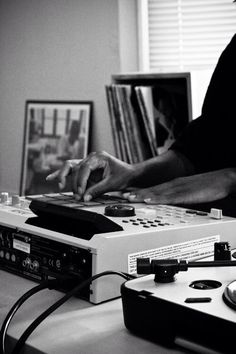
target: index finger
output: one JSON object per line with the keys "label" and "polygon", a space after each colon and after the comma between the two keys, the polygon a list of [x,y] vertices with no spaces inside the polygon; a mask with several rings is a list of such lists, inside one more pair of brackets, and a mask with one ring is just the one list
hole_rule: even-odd
{"label": "index finger", "polygon": [[64,165],[63,165],[61,169],[57,170],[54,172],[50,174],[46,177],[46,180],[49,181],[56,179],[58,179],[59,188],[62,189],[65,187],[66,183],[66,177],[71,174],[73,167],[73,165],[71,161],[69,160],[67,161],[66,161]]}
{"label": "index finger", "polygon": [[98,157],[96,154],[91,153],[88,157],[83,160],[82,163],[75,167],[72,172],[72,184],[74,193],[78,195],[80,198],[85,193],[87,186],[87,184],[93,172],[104,169],[106,163],[103,159]]}

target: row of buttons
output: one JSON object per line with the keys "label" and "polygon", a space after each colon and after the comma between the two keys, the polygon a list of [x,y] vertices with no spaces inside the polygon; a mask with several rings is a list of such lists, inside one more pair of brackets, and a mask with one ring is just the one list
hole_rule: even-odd
{"label": "row of buttons", "polygon": [[168,226],[182,223],[183,224],[187,224],[197,217],[203,217],[208,216],[208,212],[199,211],[172,206],[166,205],[158,205],[156,206],[148,206],[144,208],[136,208],[136,212],[137,218],[127,219],[122,220],[123,223],[129,223],[135,226],[142,226],[146,228],[161,226]]}
{"label": "row of buttons", "polygon": [[165,222],[161,220],[156,219],[152,220],[147,220],[140,218],[135,219],[131,218],[133,219],[123,219],[122,222],[125,223],[132,223],[132,225],[138,226],[142,226],[146,228],[162,226],[166,226],[173,225],[173,223],[167,222]]}
{"label": "row of buttons", "polygon": [[42,202],[65,206],[63,207],[75,208],[75,209],[83,207],[90,207],[102,205],[107,205],[117,203],[122,203],[127,202],[125,199],[120,197],[107,195],[106,194],[91,201],[87,202],[81,201],[79,199],[79,201],[75,199],[73,193],[69,192],[64,192],[66,193],[54,193],[41,195],[29,196],[26,198],[30,200],[35,200],[39,199]]}

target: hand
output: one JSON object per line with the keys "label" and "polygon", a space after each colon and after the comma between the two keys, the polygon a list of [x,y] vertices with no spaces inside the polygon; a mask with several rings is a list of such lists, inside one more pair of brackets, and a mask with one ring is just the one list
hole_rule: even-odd
{"label": "hand", "polygon": [[61,169],[56,171],[47,177],[46,180],[51,180],[58,179],[60,189],[64,188],[67,176],[71,174],[72,180],[72,189],[75,195],[76,199],[80,200],[82,197],[86,202],[106,192],[124,189],[128,187],[134,172],[134,168],[130,165],[121,161],[105,152],[101,152],[99,153],[91,153],[83,160],[68,160]]}
{"label": "hand", "polygon": [[224,198],[225,197],[235,190],[236,180],[236,174],[234,169],[226,169],[184,177],[180,177],[153,187],[134,191],[127,195],[128,199],[133,202],[144,202],[148,204],[193,204],[204,203]]}
{"label": "hand", "polygon": [[58,180],[59,188],[62,189],[66,186],[66,180],[68,176],[72,174],[73,168],[81,162],[83,160],[77,159],[73,159],[75,160],[67,160],[61,168],[50,174],[46,177],[46,181],[51,181],[56,179]]}

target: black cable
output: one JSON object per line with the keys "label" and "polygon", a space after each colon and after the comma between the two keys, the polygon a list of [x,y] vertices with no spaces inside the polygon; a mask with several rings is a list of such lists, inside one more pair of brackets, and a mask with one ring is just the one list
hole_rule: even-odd
{"label": "black cable", "polygon": [[38,327],[41,322],[59,307],[63,304],[70,298],[92,282],[93,281],[103,276],[110,275],[118,275],[122,277],[126,280],[130,280],[132,276],[130,276],[121,272],[111,271],[105,271],[87,279],[78,285],[68,292],[60,299],[52,305],[34,320],[24,332],[17,342],[12,352],[12,354],[20,354],[21,351],[26,341],[32,332]]}
{"label": "black cable", "polygon": [[48,288],[53,288],[58,282],[57,280],[53,279],[52,280],[48,280],[44,281],[40,284],[34,287],[22,295],[15,303],[11,308],[7,314],[3,322],[0,333],[0,343],[1,353],[4,354],[6,353],[5,343],[7,331],[10,324],[15,314],[23,303],[32,296],[40,291],[45,289]]}

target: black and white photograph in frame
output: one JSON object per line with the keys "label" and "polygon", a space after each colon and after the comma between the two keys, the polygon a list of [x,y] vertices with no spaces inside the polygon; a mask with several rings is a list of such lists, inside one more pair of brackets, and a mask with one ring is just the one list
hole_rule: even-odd
{"label": "black and white photograph in frame", "polygon": [[20,195],[29,195],[47,193],[58,192],[58,186],[56,181],[45,182],[47,175],[62,167],[65,161],[71,159],[82,159],[86,157],[88,153],[92,108],[92,101],[26,101],[25,110],[25,124],[23,154],[21,182],[21,186]]}

